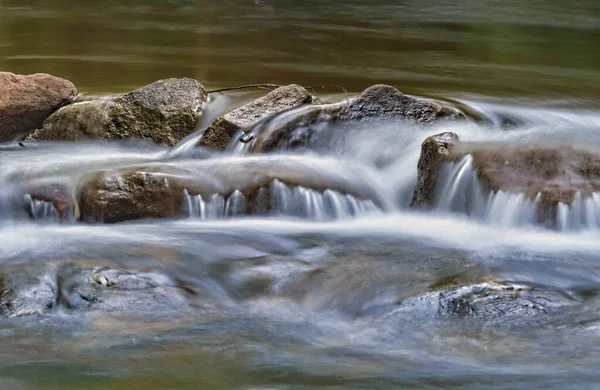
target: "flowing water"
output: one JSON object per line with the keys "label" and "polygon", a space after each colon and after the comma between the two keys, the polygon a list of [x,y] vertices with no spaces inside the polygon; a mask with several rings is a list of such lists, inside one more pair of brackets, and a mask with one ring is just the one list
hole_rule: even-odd
{"label": "flowing water", "polygon": [[[221,113],[257,95],[252,93],[214,94],[196,134],[173,149],[137,142],[28,143],[25,148],[11,142],[0,146],[0,261],[3,269],[33,269],[57,261],[100,261],[117,266],[158,270],[195,292],[193,311],[143,315],[56,307],[45,315],[0,319],[0,388],[27,389],[112,388],[116,389],[179,388],[199,389],[380,388],[545,389],[596,388],[600,382],[600,194],[577,195],[572,205],[559,205],[556,230],[538,226],[533,215],[537,200],[506,192],[487,193],[478,182],[470,156],[444,167],[432,211],[411,210],[421,142],[430,135],[453,130],[465,141],[500,141],[507,145],[561,143],[600,149],[598,84],[600,8],[596,1],[470,1],[456,2],[312,1],[134,1],[99,3],[66,1],[0,1],[0,68],[21,73],[44,71],[68,77],[87,93],[117,93],[163,77],[193,76],[210,87],[262,82],[342,85],[354,92],[379,81],[396,85],[407,93],[446,100],[467,112],[472,119],[459,123],[445,122],[425,129],[402,121],[338,126],[316,123],[310,150],[278,150],[268,155],[249,154],[236,137],[224,153],[193,148],[204,128]],[[60,220],[57,208],[26,194],[29,184],[58,184],[75,193],[86,177],[100,171],[159,165],[185,169],[215,187],[240,188],[254,180],[246,172],[268,170],[294,178],[295,185],[272,179],[257,196],[271,197],[274,207],[267,215],[245,215],[247,198],[241,191],[205,196],[182,193],[182,218],[105,224]],[[256,127],[258,136],[277,121],[293,120],[295,112],[288,112]],[[347,96],[315,91],[321,101],[338,101]]]}

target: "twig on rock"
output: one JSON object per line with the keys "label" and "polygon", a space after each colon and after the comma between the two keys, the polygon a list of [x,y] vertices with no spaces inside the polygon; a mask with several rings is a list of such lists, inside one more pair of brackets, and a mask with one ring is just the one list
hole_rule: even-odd
{"label": "twig on rock", "polygon": [[224,88],[220,89],[207,91],[208,94],[213,93],[220,93],[226,91],[237,90],[255,88],[261,89],[272,90],[281,87],[281,85],[273,84],[251,84],[249,85],[245,85],[241,86]]}

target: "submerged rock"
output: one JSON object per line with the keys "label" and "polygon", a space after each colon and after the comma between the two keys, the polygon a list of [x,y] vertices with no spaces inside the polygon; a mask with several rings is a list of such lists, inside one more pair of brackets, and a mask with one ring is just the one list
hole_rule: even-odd
{"label": "submerged rock", "polygon": [[192,132],[201,114],[207,96],[203,86],[195,80],[187,78],[160,80],[124,95],[108,99],[79,102],[60,109],[45,121],[42,128],[31,135],[29,139],[61,141],[76,141],[90,139],[116,139],[139,138],[153,141],[158,144],[173,146]]}
{"label": "submerged rock", "polygon": [[489,324],[501,324],[510,326],[548,323],[552,315],[561,315],[566,309],[581,305],[581,300],[576,297],[570,297],[561,291],[498,280],[488,280],[477,283],[448,287],[404,299],[397,303],[397,308],[386,315],[391,317],[419,319],[429,321],[433,318],[459,319],[465,321],[473,321]]}
{"label": "submerged rock", "polygon": [[46,74],[21,75],[5,72],[0,72],[0,142],[9,141],[41,127],[44,121],[54,112],[63,106],[72,102],[77,96],[78,92],[74,85],[67,80]]}
{"label": "submerged rock", "polygon": [[[498,143],[461,143],[454,133],[443,133],[427,138],[423,144],[418,167],[418,179],[412,203],[413,207],[433,206],[436,190],[444,163],[452,163],[468,155],[472,156],[472,162],[478,181],[484,191],[495,193],[502,191],[507,193],[520,194],[536,204],[536,220],[545,226],[554,227],[557,222],[557,214],[560,203],[568,207],[578,199],[589,198],[600,191],[600,152],[579,146],[556,144],[532,144],[510,145]],[[577,215],[576,218],[596,218],[600,215],[591,216]]]}
{"label": "submerged rock", "polygon": [[312,98],[310,94],[307,90],[300,86],[293,84],[275,89],[266,95],[236,109],[218,118],[206,131],[201,140],[200,145],[216,149],[224,149],[229,143],[231,139],[238,131],[242,130],[246,131],[250,129],[253,124],[273,114],[311,102]]}
{"label": "submerged rock", "polygon": [[309,147],[314,134],[332,124],[343,125],[360,122],[389,121],[407,120],[422,125],[428,125],[438,121],[448,119],[453,120],[466,118],[464,114],[457,109],[434,102],[414,98],[403,94],[395,88],[387,85],[376,85],[367,89],[355,98],[336,103],[309,106],[288,111],[267,119],[255,126],[251,131],[255,138],[245,150],[254,153],[262,153],[282,148],[287,149],[302,147]]}
{"label": "submerged rock", "polygon": [[[316,214],[319,197],[331,197],[340,201],[335,204],[361,209],[363,199],[375,209],[386,207],[385,203],[369,180],[367,172],[347,164],[342,167],[339,163],[329,159],[317,159],[309,160],[298,157],[286,157],[274,156],[270,158],[266,157],[229,158],[202,160],[179,167],[167,164],[149,166],[113,172],[101,172],[87,179],[81,186],[79,201],[82,219],[89,221],[102,221],[108,223],[147,218],[173,218],[191,213],[193,199],[201,197],[206,202],[210,202],[214,217],[221,217],[234,213],[250,215],[269,213],[274,207],[274,202],[281,201],[271,192],[276,191],[281,195],[286,195],[286,191],[291,191],[289,202],[306,202]],[[302,191],[294,192],[288,188],[302,187]],[[209,206],[204,202],[200,208]]]}
{"label": "submerged rock", "polygon": [[55,274],[55,268],[51,265],[28,265],[27,267],[19,266],[6,266],[0,269],[0,315],[13,317],[28,315],[43,314],[50,310],[55,306],[57,297],[57,286]]}
{"label": "submerged rock", "polygon": [[59,272],[61,304],[72,309],[81,309],[128,314],[153,314],[161,315],[187,312],[191,306],[190,297],[196,294],[193,290],[183,287],[170,277],[162,272],[149,270],[124,269],[109,265],[78,263],[69,263],[62,266]]}

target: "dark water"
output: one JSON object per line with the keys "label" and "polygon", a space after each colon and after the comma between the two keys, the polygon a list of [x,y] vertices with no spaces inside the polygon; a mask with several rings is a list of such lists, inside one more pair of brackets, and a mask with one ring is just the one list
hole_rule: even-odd
{"label": "dark water", "polygon": [[[468,389],[597,388],[600,384],[600,255],[600,231],[597,226],[561,232],[437,212],[423,213],[408,210],[406,200],[414,187],[420,144],[427,135],[451,130],[467,141],[494,139],[516,144],[550,139],[600,148],[600,82],[600,3],[593,1],[358,1],[175,1],[35,2],[0,0],[0,69],[19,73],[48,72],[71,79],[83,92],[94,94],[122,92],[164,77],[192,76],[211,88],[253,83],[339,84],[354,92],[383,81],[417,95],[447,98],[485,121],[439,125],[427,130],[408,124],[379,124],[372,128],[333,128],[309,156],[283,151],[277,157],[216,154],[205,162],[186,156],[170,161],[168,148],[138,143],[49,143],[25,149],[4,144],[0,152],[0,267],[33,269],[46,263],[101,261],[113,266],[154,268],[182,281],[197,293],[195,310],[180,316],[156,312],[151,316],[58,308],[45,315],[0,320],[0,389],[46,389],[278,389],[347,388]],[[222,179],[245,163],[270,163],[333,183],[352,177],[352,185],[374,192],[389,206],[385,210],[342,220],[322,221],[284,217],[139,221],[110,225],[37,221],[7,215],[1,201],[11,194],[15,180],[41,178],[75,187],[90,173],[152,163],[202,170],[206,162],[224,167],[215,176]],[[507,200],[502,215],[521,210]],[[332,99],[332,89],[316,93]],[[600,217],[600,207],[589,213]]]}

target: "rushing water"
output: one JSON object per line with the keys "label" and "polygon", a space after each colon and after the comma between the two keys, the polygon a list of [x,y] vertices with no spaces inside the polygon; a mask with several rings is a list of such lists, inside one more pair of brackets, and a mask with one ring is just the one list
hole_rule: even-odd
{"label": "rushing water", "polygon": [[[214,96],[196,134],[173,150],[140,142],[28,143],[25,148],[11,143],[0,146],[0,261],[2,269],[33,269],[58,261],[103,262],[116,266],[159,270],[196,293],[192,313],[114,313],[57,307],[45,315],[0,319],[0,388],[25,389],[113,388],[118,389],[177,388],[287,389],[292,388],[401,388],[532,389],[596,388],[599,382],[600,197],[595,193],[558,207],[557,230],[538,226],[533,215],[538,200],[503,191],[487,193],[477,180],[470,156],[445,167],[432,211],[410,210],[421,143],[429,135],[453,130],[465,141],[500,141],[509,146],[552,141],[600,149],[600,113],[597,109],[599,5],[593,1],[488,1],[438,2],[330,1],[108,2],[30,2],[0,1],[0,68],[22,73],[42,71],[64,75],[88,93],[116,93],[164,77],[191,76],[215,86],[262,82],[343,85],[355,93],[373,82],[393,83],[406,92],[445,99],[469,113],[472,120],[423,128],[402,122],[339,126],[316,125],[310,151],[277,150],[273,155],[248,155],[236,138],[224,153],[196,149],[197,137],[214,117],[256,94],[236,93]],[[80,183],[95,172],[158,164],[187,169],[218,188],[252,182],[251,169],[284,173],[295,178],[297,186],[273,180],[260,190],[273,201],[273,211],[264,215],[245,215],[246,198],[240,191],[209,196],[181,194],[184,206],[179,219],[133,221],[109,225],[60,220],[54,205],[23,195],[25,183],[56,183],[75,193]],[[316,92],[323,102],[346,97]],[[294,111],[271,121],[289,120]],[[266,122],[256,132],[269,130]]]}

